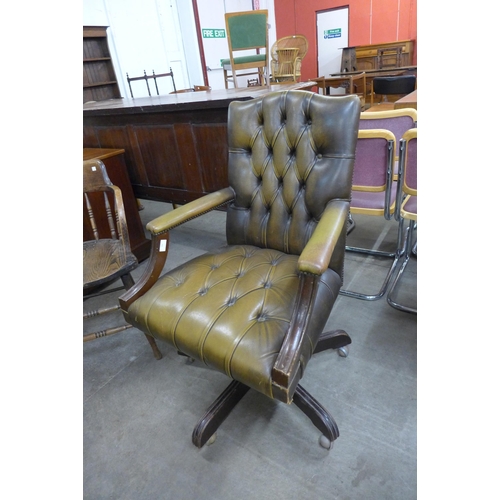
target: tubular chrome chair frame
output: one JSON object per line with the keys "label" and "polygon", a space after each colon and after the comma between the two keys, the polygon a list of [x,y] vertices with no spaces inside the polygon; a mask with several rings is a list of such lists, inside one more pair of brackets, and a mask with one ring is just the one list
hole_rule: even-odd
{"label": "tubular chrome chair frame", "polygon": [[[415,128],[406,132],[400,142],[400,162],[398,182],[397,200],[395,217],[399,222],[400,226],[398,246],[399,258],[403,260],[400,268],[387,294],[387,302],[393,307],[399,310],[410,313],[417,314],[417,308],[402,304],[395,299],[395,294],[409,261],[414,245],[414,234],[417,224],[417,209],[416,200],[417,196],[416,181],[417,160],[416,151],[417,129]],[[409,221],[405,229],[404,227],[405,221]],[[411,174],[413,180],[408,180]],[[410,152],[410,147],[415,148]]]}
{"label": "tubular chrome chair frame", "polygon": [[[397,186],[393,181],[395,136],[391,131],[382,129],[365,129],[358,132],[358,144],[354,169],[354,175],[350,214],[360,214],[374,216],[382,216],[388,221],[392,219],[396,205],[396,194]],[[344,288],[339,291],[342,295],[370,301],[379,299],[386,293],[390,280],[397,266],[398,261],[397,246],[392,252],[369,248],[357,247],[346,245],[346,251],[359,253],[372,256],[393,259],[379,290],[375,293],[370,294],[358,292]],[[381,141],[384,141],[386,153],[385,157],[381,157]],[[377,171],[377,177],[375,181],[370,177]],[[371,151],[370,144],[380,152]]]}

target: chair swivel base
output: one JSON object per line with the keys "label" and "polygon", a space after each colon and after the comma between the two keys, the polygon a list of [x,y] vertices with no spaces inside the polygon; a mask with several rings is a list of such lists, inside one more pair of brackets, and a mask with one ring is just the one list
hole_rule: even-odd
{"label": "chair swivel base", "polygon": [[[212,404],[194,428],[192,435],[192,443],[201,449],[206,443],[211,444],[215,439],[216,431],[247,392],[251,389],[241,382],[233,380],[229,385]],[[339,437],[339,430],[333,418],[327,410],[302,387],[298,385],[294,393],[293,402],[311,421],[322,434],[319,442],[321,446],[327,449],[331,448],[334,440]],[[341,330],[327,332],[322,334],[314,353],[329,349],[340,349],[350,344],[351,340],[347,333]]]}

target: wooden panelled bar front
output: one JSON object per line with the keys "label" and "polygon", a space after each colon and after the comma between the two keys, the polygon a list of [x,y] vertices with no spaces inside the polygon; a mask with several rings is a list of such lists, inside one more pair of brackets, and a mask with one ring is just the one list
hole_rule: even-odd
{"label": "wooden panelled bar front", "polygon": [[234,100],[246,100],[255,98],[274,90],[293,89],[307,90],[316,85],[316,81],[291,84],[280,84],[263,87],[236,89],[213,90],[209,92],[195,92],[131,99],[117,99],[85,104],[83,108],[83,146],[89,148],[115,148],[125,150],[125,159],[131,183],[136,197],[179,204],[187,202],[228,185],[227,170],[227,116],[229,103]]}

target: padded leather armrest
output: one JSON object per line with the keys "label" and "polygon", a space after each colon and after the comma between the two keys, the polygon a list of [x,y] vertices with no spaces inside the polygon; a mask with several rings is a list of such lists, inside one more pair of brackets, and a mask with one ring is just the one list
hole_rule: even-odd
{"label": "padded leather armrest", "polygon": [[126,292],[119,299],[119,303],[127,321],[127,312],[130,305],[138,298],[143,295],[152,287],[159,277],[167,257],[168,251],[168,231],[171,229],[212,210],[226,203],[235,197],[232,188],[225,188],[188,203],[149,222],[146,227],[152,234],[152,243],[151,254],[144,272],[137,283]]}
{"label": "padded leather armrest", "polygon": [[321,275],[328,267],[333,252],[341,234],[347,217],[349,212],[349,202],[337,200],[329,204],[306,246],[299,257],[298,264],[299,271],[316,275]]}
{"label": "padded leather armrest", "polygon": [[214,209],[226,203],[235,197],[232,188],[224,188],[224,189],[214,192],[188,203],[149,222],[146,227],[154,236],[168,231],[173,228]]}

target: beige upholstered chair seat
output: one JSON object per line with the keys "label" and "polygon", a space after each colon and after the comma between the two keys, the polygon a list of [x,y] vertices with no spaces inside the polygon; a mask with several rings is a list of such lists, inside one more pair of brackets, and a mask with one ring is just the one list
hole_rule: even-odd
{"label": "beige upholstered chair seat", "polygon": [[[298,257],[269,249],[263,249],[248,245],[227,246],[217,252],[202,255],[164,275],[147,294],[134,302],[129,309],[129,322],[158,339],[174,345],[177,349],[236,380],[240,381],[272,398],[271,371],[290,325],[290,320],[299,288]],[[341,280],[337,273],[329,269],[322,276],[318,291],[318,299],[312,312],[313,324],[309,331],[316,336],[309,339],[308,348],[305,358],[309,359],[326,322],[341,285]]]}

